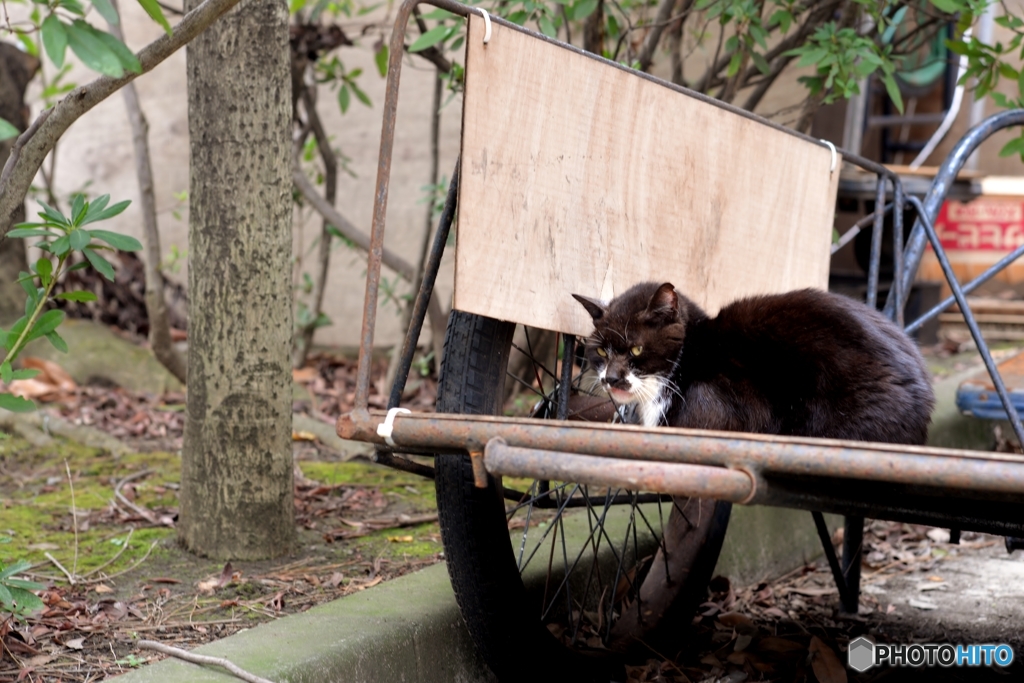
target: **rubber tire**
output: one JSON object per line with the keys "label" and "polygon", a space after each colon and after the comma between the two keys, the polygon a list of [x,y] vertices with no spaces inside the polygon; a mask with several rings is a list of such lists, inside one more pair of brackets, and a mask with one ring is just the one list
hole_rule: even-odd
{"label": "rubber tire", "polygon": [[[468,455],[442,454],[435,458],[435,481],[438,512],[448,571],[466,626],[489,667],[503,683],[542,682],[604,683],[626,680],[622,664],[608,658],[597,659],[570,650],[554,638],[531,609],[510,542],[500,482],[490,477],[488,489],[476,488]],[[500,415],[506,370],[515,324],[454,310],[449,318],[436,406],[439,413]],[[687,611],[691,617],[704,594],[720,550],[731,508],[727,502],[716,505],[714,525],[693,564],[689,586],[700,586],[677,599],[672,610]]]}

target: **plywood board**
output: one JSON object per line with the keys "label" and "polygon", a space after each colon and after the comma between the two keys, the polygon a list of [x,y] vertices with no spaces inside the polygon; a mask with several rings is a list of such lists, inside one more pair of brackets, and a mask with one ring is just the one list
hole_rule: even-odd
{"label": "plywood board", "polygon": [[669,281],[711,313],[740,296],[826,286],[838,168],[831,172],[831,152],[826,148],[519,30],[495,24],[489,44],[482,45],[483,20],[475,15],[470,19],[464,111],[454,307],[460,310],[580,335],[592,332],[592,320],[570,294],[574,292],[608,300],[640,281]]}

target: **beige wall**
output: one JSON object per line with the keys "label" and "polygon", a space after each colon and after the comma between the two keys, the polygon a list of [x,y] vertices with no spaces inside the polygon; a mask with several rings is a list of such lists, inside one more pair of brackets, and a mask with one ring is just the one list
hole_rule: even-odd
{"label": "beige wall", "polygon": [[[149,123],[163,251],[169,253],[172,245],[187,250],[187,210],[173,195],[188,189],[188,135],[185,55],[183,50],[136,82]],[[387,245],[412,262],[417,256],[426,219],[421,188],[428,182],[429,160],[428,128],[433,74],[422,60],[407,58],[403,73],[388,217]],[[110,193],[114,199],[138,199],[131,142],[122,99],[116,94],[79,120],[60,143],[56,188],[64,194],[80,189],[90,180],[89,193]],[[360,66],[365,72],[360,82],[374,103],[372,110],[354,101],[344,117],[338,110],[334,93],[322,89],[321,114],[337,148],[349,158],[354,177],[340,175],[338,208],[356,225],[369,231],[381,122],[384,82],[377,74],[369,49],[342,48],[337,55],[349,68]],[[365,279],[364,255],[340,247],[334,254],[324,310],[335,324],[317,332],[316,343],[332,345],[357,344]],[[443,112],[441,174],[449,176],[457,153],[462,99],[454,98]],[[125,29],[129,45],[136,50],[160,35],[160,29],[144,15],[137,3],[124,3]],[[1011,133],[1003,133],[984,147],[980,168],[992,174],[1022,174],[1020,158],[999,158],[996,153]],[[803,86],[796,83],[796,73],[785,74],[758,110],[764,113],[779,112],[795,97],[803,97]],[[390,304],[379,314],[377,343],[390,344],[400,338],[398,315]],[[306,213],[301,228],[296,231],[296,246],[308,251],[319,232],[319,221]],[[112,228],[138,236],[140,220],[136,204],[113,222]],[[964,130],[969,102],[965,104],[957,124],[931,160],[938,162]],[[439,282],[446,301],[450,300],[451,254]],[[80,68],[73,78],[81,84],[91,79],[92,74]],[[1024,10],[1024,0],[1011,0],[1010,6]],[[185,279],[185,269],[170,277]],[[181,220],[171,213],[181,209]]]}

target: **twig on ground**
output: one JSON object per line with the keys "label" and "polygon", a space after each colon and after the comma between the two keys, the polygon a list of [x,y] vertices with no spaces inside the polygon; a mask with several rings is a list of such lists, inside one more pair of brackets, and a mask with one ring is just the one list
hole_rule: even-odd
{"label": "twig on ground", "polygon": [[[74,550],[72,575],[77,575],[77,565],[79,543],[78,536],[77,510],[72,477],[67,459],[64,460],[69,486],[71,498],[73,523],[74,543]],[[72,584],[75,582],[72,579]]]}
{"label": "twig on ground", "polygon": [[82,578],[85,579],[99,572],[116,561],[124,552],[127,549],[135,529],[132,526],[129,530],[127,538],[118,551],[113,557],[99,566],[83,575]]}
{"label": "twig on ground", "polygon": [[125,574],[133,570],[142,564],[148,558],[159,541],[153,541],[143,557],[130,566],[123,570],[98,578],[79,581],[79,585],[85,585],[102,582]]}
{"label": "twig on ground", "polygon": [[52,562],[65,576],[68,580],[71,585],[76,585],[75,579],[60,562],[47,551],[43,555]]}
{"label": "twig on ground", "polygon": [[130,475],[120,480],[116,485],[114,489],[115,498],[121,503],[129,508],[144,519],[153,524],[162,524],[152,512],[135,504],[121,493],[121,489],[126,483],[153,473],[152,469],[145,469]]}
{"label": "twig on ground", "polygon": [[154,650],[198,665],[209,665],[222,667],[236,677],[250,683],[275,683],[267,679],[247,672],[225,658],[213,657],[197,654],[178,648],[147,640],[139,640],[138,648]]}

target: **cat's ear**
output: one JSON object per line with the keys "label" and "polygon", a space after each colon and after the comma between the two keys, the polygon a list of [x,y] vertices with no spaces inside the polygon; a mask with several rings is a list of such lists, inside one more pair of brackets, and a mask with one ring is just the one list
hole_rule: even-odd
{"label": "cat's ear", "polygon": [[666,282],[659,287],[650,300],[647,307],[646,312],[653,317],[659,318],[668,317],[675,317],[678,312],[678,296],[673,285]]}
{"label": "cat's ear", "polygon": [[604,315],[607,309],[606,305],[602,301],[576,294],[571,294],[575,299],[581,303],[591,316],[595,322],[601,319]]}

